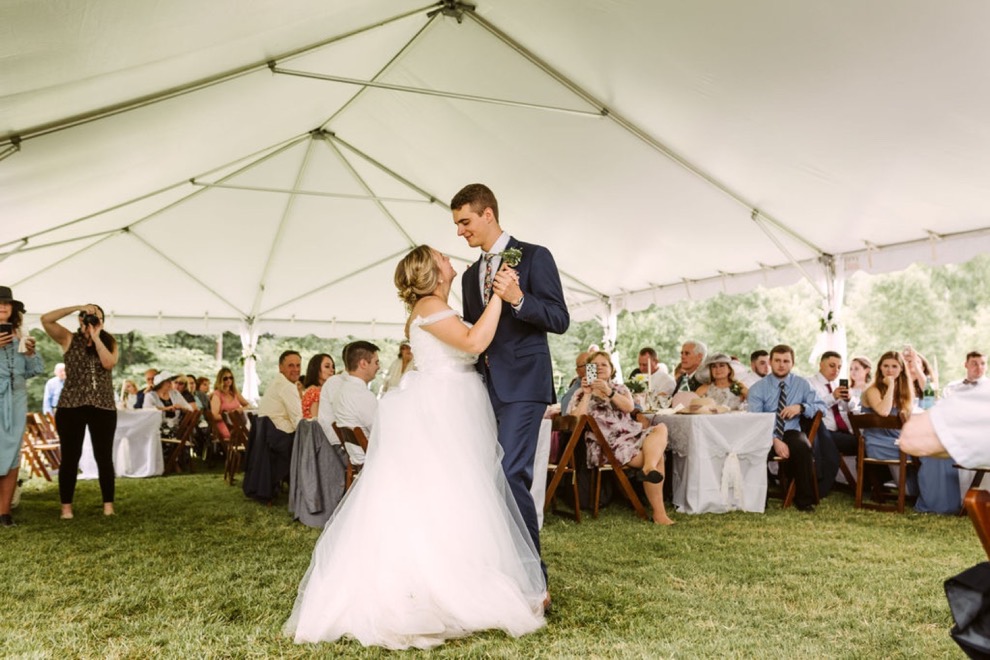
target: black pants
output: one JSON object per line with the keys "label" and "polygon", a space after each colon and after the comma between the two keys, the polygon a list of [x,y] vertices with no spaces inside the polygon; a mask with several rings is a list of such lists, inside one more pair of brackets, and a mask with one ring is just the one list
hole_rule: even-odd
{"label": "black pants", "polygon": [[833,488],[840,463],[844,455],[857,455],[858,442],[854,436],[848,432],[830,431],[823,424],[818,431],[814,449],[820,497],[825,497]]}
{"label": "black pants", "polygon": [[90,406],[73,408],[59,407],[56,412],[56,424],[61,446],[61,463],[59,471],[59,491],[62,504],[72,504],[83,443],[87,426],[90,432],[94,455],[98,468],[100,488],[104,504],[114,502],[115,488],[115,477],[112,454],[117,418],[116,410],[103,409]]}
{"label": "black pants", "polygon": [[[795,481],[796,489],[794,503],[798,508],[814,504],[812,449],[805,434],[798,430],[786,430],[782,439],[789,449],[789,458],[780,464],[780,469],[785,471],[788,476]],[[770,457],[774,457],[775,453],[771,448]]]}

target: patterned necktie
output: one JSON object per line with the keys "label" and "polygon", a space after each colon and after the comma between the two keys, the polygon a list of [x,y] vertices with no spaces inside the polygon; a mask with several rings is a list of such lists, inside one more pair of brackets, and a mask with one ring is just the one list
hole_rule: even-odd
{"label": "patterned necktie", "polygon": [[485,268],[483,296],[483,303],[486,307],[491,297],[493,284],[492,262],[496,254],[486,254],[484,257],[486,263]]}
{"label": "patterned necktie", "polygon": [[[842,417],[841,414],[838,403],[836,403],[831,407],[831,411],[834,417],[836,425],[836,431],[843,432],[849,433],[849,429]],[[832,393],[833,389],[830,383],[827,383],[828,392]]]}
{"label": "patterned necktie", "polygon": [[782,416],[782,412],[786,406],[787,393],[786,392],[786,385],[785,381],[780,381],[780,389],[774,429],[774,437],[781,440],[783,439],[784,429],[784,420]]}
{"label": "patterned necktie", "polygon": [[690,376],[687,374],[683,374],[681,377],[681,381],[677,391],[682,392],[691,392],[690,383]]}

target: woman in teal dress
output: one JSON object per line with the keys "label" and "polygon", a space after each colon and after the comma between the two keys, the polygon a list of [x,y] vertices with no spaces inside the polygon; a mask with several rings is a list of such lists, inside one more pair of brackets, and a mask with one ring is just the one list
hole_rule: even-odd
{"label": "woman in teal dress", "polygon": [[22,302],[14,299],[10,287],[0,286],[0,476],[0,526],[9,527],[14,525],[11,513],[11,506],[19,471],[21,442],[26,423],[27,404],[26,379],[42,373],[44,368],[41,358],[35,352],[34,339],[25,335],[24,352],[19,352],[23,309]]}

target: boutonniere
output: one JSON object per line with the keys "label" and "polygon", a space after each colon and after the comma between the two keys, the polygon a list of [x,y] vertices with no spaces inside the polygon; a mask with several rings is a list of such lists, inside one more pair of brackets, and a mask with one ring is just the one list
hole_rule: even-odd
{"label": "boutonniere", "polygon": [[507,248],[499,254],[502,261],[509,266],[515,268],[521,262],[522,256],[522,252],[521,248]]}
{"label": "boutonniere", "polygon": [[742,393],[742,385],[739,381],[734,381],[730,386],[730,391],[733,395],[740,396]]}

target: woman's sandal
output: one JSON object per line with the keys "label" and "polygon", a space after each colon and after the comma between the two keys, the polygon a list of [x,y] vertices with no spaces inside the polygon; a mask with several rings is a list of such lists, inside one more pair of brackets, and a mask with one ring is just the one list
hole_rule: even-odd
{"label": "woman's sandal", "polygon": [[660,472],[656,470],[652,470],[648,473],[645,473],[641,470],[635,470],[635,478],[637,481],[655,484],[661,483],[664,479],[664,475]]}

